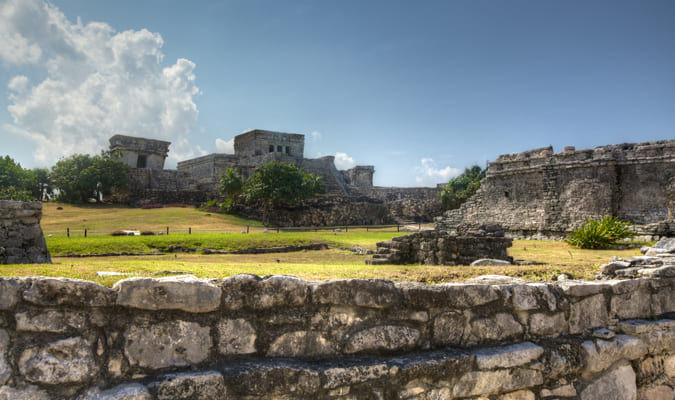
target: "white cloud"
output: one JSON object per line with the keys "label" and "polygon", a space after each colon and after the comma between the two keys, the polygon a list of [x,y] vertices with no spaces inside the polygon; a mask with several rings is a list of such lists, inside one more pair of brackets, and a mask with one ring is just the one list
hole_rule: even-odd
{"label": "white cloud", "polygon": [[105,23],[95,22],[84,25],[79,20],[73,24],[56,8],[41,0],[7,0],[0,3],[0,59],[9,64],[22,64],[44,69],[47,78],[31,86],[27,77],[17,75],[8,82],[10,104],[7,108],[14,122],[3,127],[8,131],[34,142],[35,148],[33,155],[40,165],[52,165],[59,157],[79,153],[96,153],[108,146],[108,138],[117,133],[172,141],[167,166],[204,152],[189,141],[189,134],[195,130],[198,111],[192,98],[200,92],[195,83],[194,63],[186,59],[178,59],[173,65],[162,67],[162,36],[145,30],[118,32]]}
{"label": "white cloud", "polygon": [[321,133],[317,131],[312,131],[310,135],[313,142],[315,142],[321,139]]}
{"label": "white cloud", "polygon": [[216,144],[216,151],[219,153],[234,154],[234,138],[233,138],[228,141],[222,140],[224,139],[217,138],[215,142]]}
{"label": "white cloud", "polygon": [[453,168],[449,166],[439,168],[434,160],[430,158],[422,158],[419,166],[415,167],[416,176],[415,179],[417,184],[423,186],[435,186],[439,183],[446,183],[451,178],[458,176],[462,171],[457,168]]}
{"label": "white cloud", "polygon": [[337,152],[335,155],[334,164],[338,170],[345,170],[353,168],[356,164],[353,158],[349,156],[345,153]]}

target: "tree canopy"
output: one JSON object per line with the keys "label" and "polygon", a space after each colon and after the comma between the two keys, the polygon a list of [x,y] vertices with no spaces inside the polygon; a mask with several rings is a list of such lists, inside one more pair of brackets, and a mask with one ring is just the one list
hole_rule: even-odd
{"label": "tree canopy", "polygon": [[8,155],[0,158],[0,199],[28,201],[33,200],[42,200],[44,195],[48,193],[49,185],[45,185],[44,190],[40,190],[38,186],[38,182],[42,182],[49,181],[48,174],[43,175],[44,170],[38,169],[30,170],[22,168],[23,167]]}
{"label": "tree canopy", "polygon": [[83,203],[94,197],[98,203],[103,195],[110,195],[114,190],[123,188],[127,185],[125,172],[129,167],[117,160],[117,155],[108,151],[104,151],[99,155],[94,156],[78,154],[59,160],[52,168],[51,174],[53,183],[59,191],[59,199],[66,202],[75,203]]}
{"label": "tree canopy", "polygon": [[454,209],[458,208],[476,192],[480,186],[480,182],[485,176],[485,171],[479,165],[475,165],[470,168],[465,168],[464,172],[458,176],[449,180],[449,181],[441,190],[439,194],[439,198],[442,204],[445,209]]}

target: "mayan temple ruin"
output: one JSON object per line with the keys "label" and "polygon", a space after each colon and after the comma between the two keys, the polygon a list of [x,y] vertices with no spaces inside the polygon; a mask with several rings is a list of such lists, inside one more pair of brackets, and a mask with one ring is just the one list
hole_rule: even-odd
{"label": "mayan temple ruin", "polygon": [[116,135],[110,138],[110,150],[120,152],[124,163],[131,167],[127,174],[128,180],[128,191],[126,202],[132,205],[180,203],[199,204],[219,197],[219,177],[229,168],[235,168],[242,177],[249,177],[256,168],[273,160],[294,164],[306,172],[322,176],[328,192],[299,209],[280,210],[272,223],[279,225],[327,225],[372,224],[431,221],[433,217],[441,212],[437,188],[394,188],[373,186],[373,176],[376,169],[372,166],[356,166],[347,170],[338,170],[335,166],[333,156],[310,159],[304,157],[304,135],[255,129],[243,133],[234,137],[234,154],[212,154],[179,162],[175,170],[163,169],[169,149],[170,142],[122,135]]}
{"label": "mayan temple ruin", "polygon": [[436,220],[436,229],[451,230],[463,224],[500,224],[509,236],[531,238],[560,238],[584,223],[587,218],[601,218],[609,215],[641,225],[652,224],[651,230],[657,230],[656,235],[672,234],[672,203],[675,190],[675,140],[660,141],[604,146],[586,150],[577,150],[573,147],[565,147],[563,151],[556,154],[551,146],[514,154],[502,155],[488,165],[486,177],[477,193],[458,209],[448,211]]}

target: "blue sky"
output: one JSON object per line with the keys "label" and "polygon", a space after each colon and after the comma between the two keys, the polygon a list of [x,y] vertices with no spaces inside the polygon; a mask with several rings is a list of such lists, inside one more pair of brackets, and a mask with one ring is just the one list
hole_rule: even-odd
{"label": "blue sky", "polygon": [[375,165],[375,184],[385,186],[434,186],[474,163],[482,165],[502,154],[551,145],[558,151],[569,144],[580,149],[610,144],[675,138],[675,1],[660,1],[522,1],[357,1],[285,0],[199,1],[53,0],[48,7],[42,0],[0,0],[0,155],[9,154],[25,167],[50,166],[57,158],[77,152],[95,152],[107,146],[107,138],[118,132],[172,141],[170,166],[179,160],[207,153],[227,151],[234,135],[255,128],[306,134],[305,156],[338,155],[339,166]]}

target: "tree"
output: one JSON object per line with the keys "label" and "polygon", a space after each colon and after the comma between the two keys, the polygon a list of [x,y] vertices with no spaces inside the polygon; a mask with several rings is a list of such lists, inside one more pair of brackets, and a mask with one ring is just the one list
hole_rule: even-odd
{"label": "tree", "polygon": [[99,155],[93,156],[78,154],[58,161],[52,168],[52,177],[54,185],[59,191],[59,199],[66,202],[75,203],[86,203],[90,198],[95,197],[97,202],[101,201],[102,195],[110,195],[113,190],[125,188],[126,184],[126,171],[129,167],[121,162],[117,161],[118,155],[105,150]]}
{"label": "tree", "polygon": [[320,193],[324,193],[326,188],[320,176],[306,173],[293,164],[288,164],[276,161],[272,161],[257,168],[252,176],[247,179],[244,185],[243,192],[246,202],[250,204],[258,202],[262,202],[267,208],[272,208],[297,205],[300,200],[304,200]]}
{"label": "tree", "polygon": [[220,176],[220,192],[226,196],[227,196],[226,202],[222,203],[220,208],[227,212],[231,212],[235,210],[240,196],[242,194],[244,185],[244,179],[239,175],[235,169],[228,167],[223,175]]}
{"label": "tree", "polygon": [[30,188],[31,176],[30,171],[23,169],[20,164],[7,155],[4,157],[0,157],[0,199],[7,200],[11,200],[30,201],[34,199],[29,190]]}
{"label": "tree", "polygon": [[52,190],[51,178],[49,174],[49,170],[42,168],[37,168],[27,171],[29,179],[29,184],[27,188],[31,193],[31,194],[36,200],[41,201],[48,199],[50,194]]}
{"label": "tree", "polygon": [[458,208],[476,192],[480,186],[480,182],[485,176],[485,171],[479,165],[475,165],[470,168],[465,168],[464,172],[458,176],[449,180],[448,184],[444,186],[439,194],[439,199],[445,209],[454,209]]}

